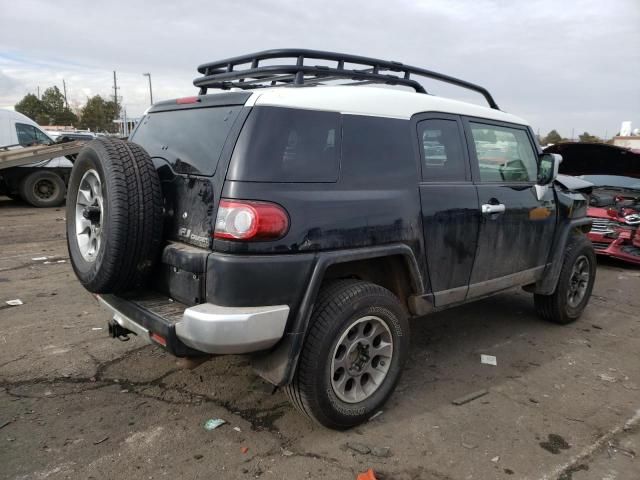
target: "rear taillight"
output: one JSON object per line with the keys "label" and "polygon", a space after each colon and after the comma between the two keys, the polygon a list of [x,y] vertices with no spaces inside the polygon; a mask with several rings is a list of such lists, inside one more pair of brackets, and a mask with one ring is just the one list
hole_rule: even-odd
{"label": "rear taillight", "polygon": [[281,206],[268,202],[221,199],[218,209],[214,233],[214,238],[237,240],[264,240],[282,238],[289,228],[289,218],[287,213]]}

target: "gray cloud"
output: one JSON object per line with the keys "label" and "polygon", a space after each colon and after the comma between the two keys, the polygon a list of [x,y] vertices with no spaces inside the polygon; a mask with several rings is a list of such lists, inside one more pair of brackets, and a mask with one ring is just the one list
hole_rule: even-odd
{"label": "gray cloud", "polygon": [[[191,83],[196,74],[195,66],[206,61],[262,49],[294,46],[349,52],[397,60],[448,73],[487,86],[503,109],[524,117],[544,133],[556,127],[566,136],[586,130],[598,135],[616,133],[622,120],[632,120],[640,127],[640,28],[640,4],[637,0],[535,1],[444,0],[430,1],[349,1],[297,2],[276,0],[199,2],[161,0],[137,2],[116,0],[106,3],[76,1],[0,0],[0,106],[10,106],[30,91],[67,81],[71,98],[78,103],[96,93],[111,95],[112,70],[118,70],[124,104],[131,115],[138,115],[148,106],[148,93],[143,72],[153,73],[154,96],[157,100],[195,93]],[[475,101],[468,93],[426,82],[434,93]]]}

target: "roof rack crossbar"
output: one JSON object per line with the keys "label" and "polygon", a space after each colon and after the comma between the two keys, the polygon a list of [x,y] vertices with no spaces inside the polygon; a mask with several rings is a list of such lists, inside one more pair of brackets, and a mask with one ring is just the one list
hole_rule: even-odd
{"label": "roof rack crossbar", "polygon": [[[208,88],[228,89],[233,88],[249,89],[275,85],[314,85],[326,81],[344,79],[357,83],[377,83],[407,86],[420,93],[427,93],[424,88],[412,75],[436,80],[480,93],[486,100],[491,108],[500,109],[491,95],[484,87],[453,77],[436,72],[396,62],[367,57],[322,51],[299,49],[279,49],[264,51],[208,63],[199,66],[197,71],[203,75],[193,81],[194,85],[200,88],[200,94],[206,94]],[[318,60],[326,62],[337,62],[334,66],[305,64],[305,60]],[[289,63],[264,65],[264,60],[288,59]],[[353,68],[345,68],[345,64],[353,65]]]}

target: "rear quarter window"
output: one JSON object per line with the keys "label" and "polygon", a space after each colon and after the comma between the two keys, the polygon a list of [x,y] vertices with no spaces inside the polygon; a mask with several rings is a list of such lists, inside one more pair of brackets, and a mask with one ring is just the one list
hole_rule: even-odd
{"label": "rear quarter window", "polygon": [[226,106],[222,107],[192,108],[183,110],[164,111],[147,114],[137,128],[131,140],[140,145],[147,151],[152,158],[161,158],[167,161],[176,173],[202,175],[209,176],[214,174],[227,137],[243,106]]}
{"label": "rear quarter window", "polygon": [[235,147],[227,177],[229,180],[263,182],[336,182],[338,178],[341,146],[341,117],[339,113],[274,107],[255,107],[247,119]]}

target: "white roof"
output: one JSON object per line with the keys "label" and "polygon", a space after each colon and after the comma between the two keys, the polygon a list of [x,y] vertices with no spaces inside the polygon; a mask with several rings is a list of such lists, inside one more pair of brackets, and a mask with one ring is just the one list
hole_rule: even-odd
{"label": "white roof", "polygon": [[296,88],[290,87],[264,88],[253,91],[246,104],[248,106],[257,105],[272,106],[340,112],[344,114],[351,114],[409,119],[414,114],[424,112],[440,112],[479,117],[524,125],[529,125],[526,121],[516,116],[495,109],[441,97],[391,88],[382,88],[359,86],[317,86]]}
{"label": "white roof", "polygon": [[0,109],[0,119],[5,120],[13,119],[15,121],[35,126],[40,127],[39,125],[28,117],[14,110],[4,109]]}

